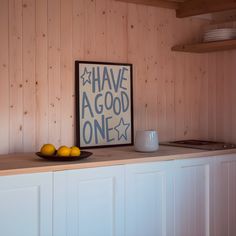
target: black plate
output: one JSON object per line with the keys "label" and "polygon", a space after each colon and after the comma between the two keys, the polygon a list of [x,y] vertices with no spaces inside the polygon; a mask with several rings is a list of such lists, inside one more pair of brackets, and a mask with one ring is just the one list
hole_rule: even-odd
{"label": "black plate", "polygon": [[81,151],[81,152],[80,156],[75,156],[61,157],[55,154],[55,155],[50,156],[44,155],[39,152],[36,153],[36,155],[47,160],[52,161],[76,161],[84,159],[92,155],[92,153],[90,152],[85,151]]}

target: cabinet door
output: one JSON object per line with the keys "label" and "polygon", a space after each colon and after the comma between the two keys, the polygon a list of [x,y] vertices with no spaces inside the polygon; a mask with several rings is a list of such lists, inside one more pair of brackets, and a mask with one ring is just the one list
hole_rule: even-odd
{"label": "cabinet door", "polygon": [[52,173],[43,173],[41,174],[30,174],[10,176],[6,176],[0,177],[0,235],[7,236],[52,236]]}
{"label": "cabinet door", "polygon": [[123,236],[124,234],[124,168],[120,166],[115,166],[111,167],[107,167],[86,169],[60,172],[55,173],[55,184],[54,221],[54,236]]}
{"label": "cabinet door", "polygon": [[125,195],[126,193],[126,222],[125,226],[126,236],[161,236],[172,235],[170,225],[172,224],[170,216],[171,200],[171,192],[172,186],[171,181],[170,162],[157,162],[159,163],[135,164],[126,166]]}
{"label": "cabinet door", "polygon": [[173,162],[175,167],[174,173],[174,205],[173,209],[174,233],[175,236],[207,236],[211,235],[212,217],[212,182],[213,167],[212,159],[208,158],[202,159],[181,160]]}
{"label": "cabinet door", "polygon": [[215,159],[215,176],[214,180],[215,186],[214,196],[215,198],[214,205],[214,209],[215,223],[214,221],[215,229],[215,236],[236,236],[236,226],[235,222],[236,216],[236,155],[232,154],[221,157]]}

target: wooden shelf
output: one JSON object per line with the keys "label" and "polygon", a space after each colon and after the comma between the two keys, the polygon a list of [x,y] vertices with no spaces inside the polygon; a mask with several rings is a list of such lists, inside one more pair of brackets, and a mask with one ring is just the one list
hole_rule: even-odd
{"label": "wooden shelf", "polygon": [[164,8],[175,9],[179,8],[180,4],[181,3],[185,0],[115,0],[118,1],[130,3],[141,4],[146,5],[159,7]]}
{"label": "wooden shelf", "polygon": [[205,53],[218,51],[231,50],[236,49],[236,39],[232,40],[228,40],[213,42],[202,43],[190,44],[173,46],[172,49],[172,51],[186,52],[195,53]]}

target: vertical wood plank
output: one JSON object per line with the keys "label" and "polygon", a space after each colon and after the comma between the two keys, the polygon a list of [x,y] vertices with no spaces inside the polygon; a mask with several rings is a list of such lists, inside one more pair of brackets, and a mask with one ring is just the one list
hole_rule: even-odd
{"label": "vertical wood plank", "polygon": [[208,66],[207,64],[208,72],[208,111],[209,115],[208,118],[208,127],[209,139],[214,140],[216,140],[216,99],[217,95],[216,90],[216,70],[217,66],[216,59],[216,54],[214,53],[210,53],[208,56]]}
{"label": "vertical wood plank", "polygon": [[74,69],[74,64],[72,60],[72,4],[72,0],[61,0],[61,31],[60,29],[61,35],[61,66],[60,70],[61,82],[61,144],[71,146],[74,144],[74,138],[75,130],[73,117],[74,119],[74,75],[73,71]]}
{"label": "vertical wood plank", "polygon": [[94,1],[87,1],[85,0],[84,3],[84,9],[86,9],[84,17],[85,21],[84,20],[85,25],[84,30],[84,44],[85,60],[94,60],[95,57],[96,59],[96,32],[95,28],[96,24],[96,0]]}
{"label": "vertical wood plank", "polygon": [[127,4],[126,4],[119,2],[107,0],[107,13],[106,11],[107,17],[107,57],[116,62],[127,62],[128,53],[127,30]]}
{"label": "vertical wood plank", "polygon": [[[163,72],[163,78],[162,78],[164,82],[166,94],[165,99],[165,105],[166,109],[165,116],[165,121],[164,119],[165,125],[164,135],[163,139],[166,140],[174,140],[175,138],[175,105],[174,101],[175,89],[175,80],[174,61],[175,57],[169,49],[171,48],[171,45],[173,45],[175,41],[175,35],[173,38],[173,32],[175,32],[175,27],[174,23],[175,21],[175,17],[173,16],[174,12],[170,11],[166,11],[166,18],[163,24],[164,25],[163,30],[163,36],[161,41],[162,47],[164,51],[164,55],[162,68]],[[166,69],[166,65],[168,65],[168,70]],[[161,37],[158,34],[157,37]]]}
{"label": "vertical wood plank", "polygon": [[1,87],[0,96],[0,115],[1,113],[0,120],[1,127],[0,138],[0,154],[8,153],[9,151],[9,96],[9,60],[8,62],[9,56],[9,42],[8,33],[9,29],[8,14],[9,11],[8,6],[8,0],[2,0],[4,1],[0,1],[0,32],[1,36],[0,51],[0,89]]}
{"label": "vertical wood plank", "polygon": [[[149,92],[146,95],[145,109],[146,129],[157,129],[158,125],[157,118],[158,110],[158,93],[157,95],[159,71],[157,65],[159,57],[159,54],[154,54],[151,52],[158,52],[159,47],[158,38],[158,34],[157,30],[158,24],[157,12],[159,12],[157,8],[151,7],[153,8],[148,8],[147,13],[148,16],[147,21],[147,27],[146,36],[148,40],[146,51],[146,77],[142,78],[145,85],[145,89]],[[160,129],[158,128],[159,136],[160,134]],[[147,46],[152,44],[152,47]]]}
{"label": "vertical wood plank", "polygon": [[199,136],[201,139],[205,139],[209,138],[209,128],[208,130],[209,122],[208,124],[209,116],[209,103],[208,98],[209,100],[208,94],[209,88],[209,84],[208,79],[209,81],[208,66],[208,55],[202,55],[199,59],[199,63],[201,63],[199,74],[199,80],[200,78],[199,85],[200,89],[199,90],[199,96],[198,94],[199,100],[200,101],[196,100],[196,104],[200,103],[199,108],[199,114],[195,114],[195,116],[199,116],[199,128],[198,126],[199,132]]}
{"label": "vertical wood plank", "polygon": [[23,121],[24,122],[23,127],[23,141],[24,151],[29,152],[33,152],[35,149],[36,140],[35,115],[36,111],[35,110],[35,54],[35,0],[23,0],[23,18],[22,23],[23,21],[23,55],[22,59],[23,77],[23,112],[24,116]]}
{"label": "vertical wood plank", "polygon": [[231,79],[232,85],[230,89],[230,93],[232,94],[231,107],[232,115],[231,120],[232,118],[232,126],[231,128],[232,136],[230,141],[236,143],[236,110],[235,106],[236,96],[236,92],[235,94],[236,88],[235,71],[235,67],[236,55],[235,51],[232,52],[231,69]]}
{"label": "vertical wood plank", "polygon": [[128,51],[128,61],[133,64],[133,107],[134,113],[133,117],[134,123],[134,132],[139,129],[138,115],[139,108],[137,104],[140,102],[137,100],[138,90],[138,84],[137,77],[139,73],[137,62],[136,63],[137,59],[138,50],[135,50],[135,48],[138,48],[138,40],[134,40],[138,38],[138,28],[136,24],[135,25],[137,18],[138,20],[137,6],[133,4],[127,4],[128,9],[127,18],[127,41],[129,50]]}
{"label": "vertical wood plank", "polygon": [[23,151],[23,90],[22,67],[22,37],[23,39],[22,30],[22,0],[9,0],[9,65],[10,87],[10,138],[9,136],[10,144],[10,152],[16,152]]}
{"label": "vertical wood plank", "polygon": [[[156,32],[157,30],[157,50],[156,48],[157,55],[156,64],[151,70],[157,66],[157,88],[156,86],[157,94],[157,128],[159,132],[160,136],[162,140],[167,140],[174,139],[175,133],[174,125],[173,121],[174,111],[174,84],[175,80],[173,77],[174,73],[173,68],[174,53],[172,55],[169,49],[171,44],[173,44],[171,38],[171,31],[173,23],[172,21],[173,17],[172,12],[160,9],[159,8],[159,12],[155,15],[159,16],[157,18]],[[168,70],[166,69],[168,64]]]}
{"label": "vertical wood plank", "polygon": [[[85,41],[85,37],[84,37],[86,25],[85,24],[85,16],[86,12],[84,11],[85,7],[85,0],[73,0],[73,8],[72,12],[73,18],[72,27],[73,31],[73,35],[72,40],[73,38],[73,46],[72,44],[73,52],[73,56],[74,60],[85,60],[85,46],[84,48]],[[83,37],[80,36],[83,35]]]}
{"label": "vertical wood plank", "polygon": [[145,42],[146,35],[147,31],[144,29],[148,29],[145,27],[147,16],[147,6],[143,7],[139,5],[128,4],[128,49],[129,47],[128,56],[129,60],[134,66],[133,80],[134,92],[134,121],[135,127],[134,125],[135,130],[141,130],[146,129],[147,125],[145,115],[147,112],[146,99],[145,95],[146,89],[145,81],[146,75],[146,44],[141,44],[141,42]]}
{"label": "vertical wood plank", "polygon": [[225,82],[223,81],[227,78],[224,77],[225,66],[224,61],[222,64],[222,53],[217,52],[216,55],[216,60],[217,65],[216,72],[216,91],[217,95],[216,100],[216,128],[217,126],[216,133],[216,138],[219,140],[223,141],[223,132],[224,126],[223,128],[224,120],[224,97],[227,96],[224,92],[225,91],[224,88]]}
{"label": "vertical wood plank", "polygon": [[106,61],[107,57],[107,35],[108,33],[107,24],[109,21],[107,15],[108,17],[108,12],[107,3],[111,1],[103,0],[96,0],[95,11],[96,12],[94,24],[94,28],[96,41],[96,55],[94,58],[95,61]]}
{"label": "vertical wood plank", "polygon": [[60,68],[61,64],[60,49],[61,51],[60,44],[60,17],[61,9],[60,0],[49,0],[48,3],[48,71],[49,105],[48,103],[49,109],[49,137],[48,141],[53,144],[57,146],[61,146],[61,89],[63,89],[61,82]]}
{"label": "vertical wood plank", "polygon": [[42,0],[38,1],[36,0],[36,43],[35,48],[36,52],[35,64],[36,62],[35,71],[36,95],[36,151],[45,143],[49,143],[48,136],[49,130],[48,126],[49,121],[48,106],[49,99],[48,98],[49,94],[48,83],[48,60],[47,56],[48,52],[48,44],[47,39],[48,41],[47,19],[48,15],[47,13],[48,9],[47,8],[47,4],[48,0]]}

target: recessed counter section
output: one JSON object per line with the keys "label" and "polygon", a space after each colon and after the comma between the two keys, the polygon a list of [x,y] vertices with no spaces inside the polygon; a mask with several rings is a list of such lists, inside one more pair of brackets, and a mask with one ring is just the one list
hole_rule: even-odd
{"label": "recessed counter section", "polygon": [[45,172],[66,170],[79,169],[108,166],[130,164],[150,162],[163,161],[167,161],[185,159],[205,157],[228,154],[236,153],[236,149],[211,151],[206,151],[195,149],[164,146],[161,145],[159,151],[152,153],[143,153],[135,152],[133,146],[122,147],[95,149],[87,150],[93,152],[93,155],[86,159],[78,161],[68,162],[51,162],[40,158],[33,153],[23,153],[4,155],[0,155],[0,176],[7,175],[21,174],[32,173]]}

